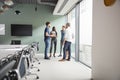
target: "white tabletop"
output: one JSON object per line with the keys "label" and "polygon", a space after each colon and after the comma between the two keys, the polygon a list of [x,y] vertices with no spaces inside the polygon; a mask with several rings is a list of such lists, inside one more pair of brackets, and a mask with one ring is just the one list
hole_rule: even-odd
{"label": "white tabletop", "polygon": [[0,45],[0,49],[8,49],[19,48],[23,48],[29,46],[27,45]]}
{"label": "white tabletop", "polygon": [[0,45],[0,59],[1,59],[8,56],[9,55],[13,54],[13,55],[17,53],[17,52],[21,50],[28,45]]}

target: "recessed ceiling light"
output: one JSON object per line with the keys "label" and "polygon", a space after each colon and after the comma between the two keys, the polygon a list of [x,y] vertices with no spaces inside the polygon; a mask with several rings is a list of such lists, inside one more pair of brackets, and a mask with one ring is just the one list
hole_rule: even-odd
{"label": "recessed ceiling light", "polygon": [[5,4],[9,6],[12,6],[14,4],[12,0],[5,0],[4,3]]}

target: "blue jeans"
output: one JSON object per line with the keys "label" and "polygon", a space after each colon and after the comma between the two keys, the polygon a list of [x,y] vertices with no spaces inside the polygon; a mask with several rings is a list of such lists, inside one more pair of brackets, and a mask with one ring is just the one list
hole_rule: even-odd
{"label": "blue jeans", "polygon": [[50,41],[51,40],[48,39],[44,40],[45,44],[45,47],[44,58],[48,58],[48,54],[47,56],[49,50],[50,42]]}
{"label": "blue jeans", "polygon": [[69,60],[71,56],[71,42],[65,41],[64,47],[63,50],[63,59],[66,59],[66,51],[68,51],[68,55],[69,53],[68,58]]}
{"label": "blue jeans", "polygon": [[60,43],[60,56],[62,54],[63,48],[63,40],[61,40]]}

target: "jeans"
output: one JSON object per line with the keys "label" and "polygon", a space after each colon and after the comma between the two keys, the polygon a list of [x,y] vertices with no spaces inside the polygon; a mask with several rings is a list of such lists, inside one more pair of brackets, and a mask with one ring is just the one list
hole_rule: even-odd
{"label": "jeans", "polygon": [[53,43],[54,45],[54,55],[56,53],[57,41],[57,39],[51,39],[51,44],[50,49],[50,53],[52,53]]}
{"label": "jeans", "polygon": [[60,43],[60,55],[61,55],[63,47],[63,40],[61,40]]}
{"label": "jeans", "polygon": [[63,59],[66,59],[66,51],[68,51],[68,55],[69,53],[68,58],[69,60],[71,56],[71,42],[65,41],[64,47],[63,50]]}
{"label": "jeans", "polygon": [[45,39],[47,40],[44,40],[45,44],[45,47],[44,58],[48,58],[48,56],[47,56],[50,44],[50,40],[49,39]]}

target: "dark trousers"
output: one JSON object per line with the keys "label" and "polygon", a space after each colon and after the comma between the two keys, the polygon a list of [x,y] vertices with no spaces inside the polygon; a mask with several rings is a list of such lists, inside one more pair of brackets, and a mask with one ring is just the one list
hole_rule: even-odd
{"label": "dark trousers", "polygon": [[63,40],[61,40],[60,43],[60,55],[61,55],[63,48]]}
{"label": "dark trousers", "polygon": [[52,53],[52,50],[54,44],[54,55],[56,53],[57,41],[57,39],[51,39],[51,44],[50,49],[50,53]]}
{"label": "dark trousers", "polygon": [[48,39],[44,40],[45,44],[45,47],[44,58],[48,58],[48,54],[47,56],[48,52],[50,43],[50,40],[46,40]]}
{"label": "dark trousers", "polygon": [[71,42],[65,41],[64,47],[63,50],[63,59],[66,59],[66,51],[68,51],[68,59],[70,59],[71,55]]}

